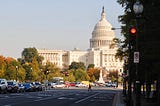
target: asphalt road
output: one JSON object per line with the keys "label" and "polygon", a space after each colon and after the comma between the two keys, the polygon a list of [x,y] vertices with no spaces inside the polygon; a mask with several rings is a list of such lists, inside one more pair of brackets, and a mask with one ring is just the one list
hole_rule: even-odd
{"label": "asphalt road", "polygon": [[87,89],[52,89],[54,90],[50,90],[39,92],[32,92],[18,93],[4,94],[0,94],[0,106],[112,106],[115,94],[119,91],[115,90],[109,89],[94,89],[90,92],[87,91]]}

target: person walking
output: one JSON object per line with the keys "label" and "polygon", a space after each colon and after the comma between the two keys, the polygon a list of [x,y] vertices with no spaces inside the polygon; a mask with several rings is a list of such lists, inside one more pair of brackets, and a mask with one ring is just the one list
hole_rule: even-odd
{"label": "person walking", "polygon": [[92,91],[91,84],[89,83],[88,87],[88,91]]}

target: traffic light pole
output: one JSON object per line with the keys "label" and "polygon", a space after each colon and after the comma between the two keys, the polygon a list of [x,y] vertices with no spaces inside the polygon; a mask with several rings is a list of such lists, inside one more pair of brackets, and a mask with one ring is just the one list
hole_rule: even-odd
{"label": "traffic light pole", "polygon": [[136,82],[135,80],[136,88],[136,106],[141,106],[141,86],[139,73],[138,68],[139,62],[139,51],[138,47],[139,43],[138,45],[139,32],[139,28],[140,30],[139,25],[139,20],[141,17],[141,15],[143,11],[143,5],[139,2],[141,1],[137,0],[133,5],[133,10],[135,14],[136,18],[136,25],[137,29],[136,44],[136,51],[138,54],[138,60],[136,63],[135,61],[136,67]]}
{"label": "traffic light pole", "polygon": [[[140,106],[141,104],[141,86],[140,82],[138,68],[139,62],[139,57],[138,55],[138,60],[136,63],[135,61],[136,67],[136,82],[135,80],[136,88],[136,106]],[[136,52],[139,53],[138,44],[138,42],[139,38],[138,40],[139,36],[139,17],[136,17],[136,25],[137,29],[136,42]]]}
{"label": "traffic light pole", "polygon": [[128,96],[127,100],[128,102],[127,106],[132,106],[132,101],[131,103],[132,99],[132,95],[131,97],[132,93],[131,87],[132,81],[131,68],[132,61],[131,56],[131,47],[130,38],[130,34],[129,36],[129,47],[128,45],[129,52],[129,56],[128,60],[129,58],[128,63],[129,61],[128,66],[128,75],[129,73],[128,82]]}

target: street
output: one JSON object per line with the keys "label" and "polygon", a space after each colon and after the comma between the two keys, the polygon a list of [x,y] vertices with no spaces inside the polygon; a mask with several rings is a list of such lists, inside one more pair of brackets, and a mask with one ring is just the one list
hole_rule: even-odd
{"label": "street", "polygon": [[54,106],[52,105],[59,106],[83,106],[81,105],[88,106],[99,106],[97,105],[104,106],[112,106],[115,94],[119,91],[115,89],[103,89],[97,88],[99,89],[94,89],[90,92],[83,88],[84,89],[54,89],[45,91],[37,92],[31,92],[19,93],[5,94],[1,94],[0,97],[0,106]]}

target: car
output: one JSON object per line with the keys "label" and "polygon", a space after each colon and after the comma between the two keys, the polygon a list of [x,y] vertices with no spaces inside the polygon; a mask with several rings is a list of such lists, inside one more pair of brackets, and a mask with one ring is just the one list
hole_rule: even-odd
{"label": "car", "polygon": [[63,83],[57,83],[51,87],[55,88],[65,88],[66,85]]}
{"label": "car", "polygon": [[19,89],[18,87],[18,92],[25,92],[25,87],[22,83],[18,83]]}
{"label": "car", "polygon": [[25,87],[25,91],[35,91],[36,90],[34,86],[29,82],[25,83],[22,85]]}
{"label": "car", "polygon": [[42,91],[42,84],[39,82],[32,82],[31,84],[34,86],[36,91]]}
{"label": "car", "polygon": [[87,85],[83,83],[78,83],[74,86],[77,87],[87,87]]}
{"label": "car", "polygon": [[15,81],[7,81],[7,85],[8,83],[7,87],[7,91],[11,93],[15,93],[18,92],[19,87],[17,82]]}
{"label": "car", "polygon": [[114,82],[109,82],[105,84],[107,85],[105,86],[110,87],[116,87],[118,85]]}
{"label": "car", "polygon": [[117,87],[117,83],[115,82],[113,82],[112,85],[112,87]]}
{"label": "car", "polygon": [[6,79],[0,79],[0,93],[7,93],[7,85],[8,87],[7,80]]}
{"label": "car", "polygon": [[106,85],[108,87],[112,87],[112,82],[107,82]]}
{"label": "car", "polygon": [[76,85],[75,82],[69,82],[69,84],[67,84],[71,87],[74,87]]}

